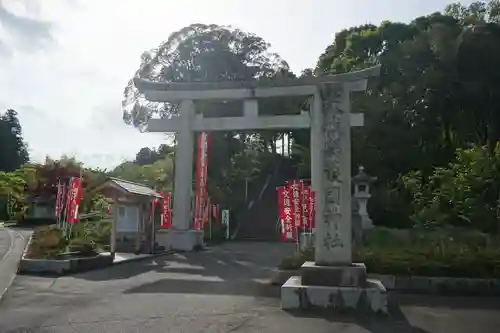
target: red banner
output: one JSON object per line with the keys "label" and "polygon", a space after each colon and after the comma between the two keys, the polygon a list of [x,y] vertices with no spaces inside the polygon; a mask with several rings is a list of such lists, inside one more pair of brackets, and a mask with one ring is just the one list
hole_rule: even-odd
{"label": "red banner", "polygon": [[315,221],[316,207],[316,197],[315,192],[311,190],[310,193],[310,207],[311,225],[311,230],[314,231],[315,231]]}
{"label": "red banner", "polygon": [[162,196],[161,205],[161,219],[160,228],[163,229],[167,229],[171,227],[171,202],[170,204],[171,195],[170,193],[166,193],[160,192]]}
{"label": "red banner", "polygon": [[57,217],[59,217],[61,213],[62,208],[65,189],[65,186],[59,182],[57,186],[58,188],[56,200],[55,215]]}
{"label": "red banner", "polygon": [[292,207],[291,192],[288,187],[277,187],[278,201],[278,209],[280,225],[281,237],[281,241],[296,241],[296,230],[292,213]]}
{"label": "red banner", "polygon": [[304,186],[303,189],[303,196],[302,213],[303,211],[302,218],[302,224],[303,228],[310,230],[311,228],[311,207],[310,209],[311,203],[311,190],[309,186]]}
{"label": "red banner", "polygon": [[293,215],[294,223],[295,227],[299,228],[303,227],[302,222],[302,189],[303,185],[302,181],[295,180],[290,182],[289,183],[289,187],[292,198],[293,208]]}
{"label": "red banner", "polygon": [[206,197],[206,199],[204,205],[202,205],[201,223],[200,228],[201,230],[205,230],[204,229],[205,224],[209,222],[210,205],[210,201],[211,201],[209,197]]}
{"label": "red banner", "polygon": [[68,194],[68,216],[67,214],[68,219],[68,223],[78,223],[78,214],[79,206],[81,198],[81,178],[73,177],[70,181],[70,188]]}
{"label": "red banner", "polygon": [[207,180],[208,158],[209,138],[207,132],[201,132],[198,136],[196,160],[195,187],[195,196],[194,219],[194,229],[197,230],[203,229],[205,211],[205,206],[207,203],[207,193],[206,188]]}

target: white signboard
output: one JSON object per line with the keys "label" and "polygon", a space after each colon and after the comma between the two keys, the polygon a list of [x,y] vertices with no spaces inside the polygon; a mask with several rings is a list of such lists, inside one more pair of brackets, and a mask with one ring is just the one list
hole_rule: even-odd
{"label": "white signboard", "polygon": [[226,226],[226,239],[229,239],[229,210],[225,209],[227,210],[222,210],[222,216],[221,221],[222,219],[222,224]]}

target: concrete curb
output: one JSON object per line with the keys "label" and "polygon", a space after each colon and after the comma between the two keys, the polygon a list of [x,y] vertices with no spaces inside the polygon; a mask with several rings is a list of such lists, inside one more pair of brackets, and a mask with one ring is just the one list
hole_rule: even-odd
{"label": "concrete curb", "polygon": [[[109,253],[101,254],[97,256],[84,258],[64,259],[59,260],[55,259],[26,259],[24,254],[19,264],[18,275],[46,276],[54,276],[56,277],[69,275],[95,270],[108,268],[116,265],[120,265],[160,257],[169,254],[174,253],[174,251],[167,251],[150,255],[130,258],[115,262],[114,260],[114,256]],[[27,246],[25,252],[27,252]]]}
{"label": "concrete curb", "polygon": [[19,264],[18,275],[41,275],[60,276],[108,267],[113,264],[113,257],[109,255],[96,255],[98,256],[57,260],[37,259],[32,259],[22,258]]}
{"label": "concrete curb", "polygon": [[[381,274],[368,274],[368,278],[381,281],[387,290],[424,294],[448,295],[461,296],[500,296],[500,279],[459,278],[449,277],[406,276],[401,276]],[[291,276],[300,276],[300,270],[276,270],[274,275],[270,282],[273,285],[282,286]]]}

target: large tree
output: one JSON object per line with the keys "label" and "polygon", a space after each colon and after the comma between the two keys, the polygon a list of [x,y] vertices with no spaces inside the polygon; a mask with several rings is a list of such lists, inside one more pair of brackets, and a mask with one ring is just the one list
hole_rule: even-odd
{"label": "large tree", "polygon": [[[269,52],[269,44],[259,36],[236,29],[214,25],[193,24],[174,33],[156,48],[143,54],[140,65],[134,76],[154,81],[171,82],[222,81],[267,80],[279,77],[293,77],[286,63],[277,55]],[[234,172],[232,168],[241,161],[241,154],[250,139],[263,142],[264,149],[276,150],[275,141],[283,134],[273,131],[261,131],[258,136],[254,133],[211,133],[209,161],[209,188],[214,196],[223,195],[233,199],[232,191],[237,191],[243,172]],[[168,117],[176,114],[178,110],[175,104],[158,104],[146,102],[131,82],[125,88],[123,105],[125,122],[143,129],[147,120],[153,116]],[[204,101],[196,103],[196,110],[208,117],[236,115],[242,112],[242,104],[238,101]],[[295,100],[286,102],[269,99],[261,102],[260,112],[269,114],[298,111],[298,104]],[[148,103],[149,110],[136,106]],[[142,151],[140,157],[148,155],[148,151]]]}
{"label": "large tree", "polygon": [[[499,28],[497,24],[500,12],[500,1],[486,2],[477,2],[467,6],[456,4],[449,5],[444,12],[416,18],[408,23],[384,22],[379,25],[364,25],[350,28],[337,33],[333,42],[320,57],[315,71],[316,75],[340,73],[370,66],[378,62],[382,65],[381,78],[369,87],[367,94],[355,96],[353,100],[354,111],[366,113],[365,127],[353,129],[353,167],[362,164],[380,179],[381,195],[376,195],[373,201],[380,209],[376,218],[401,222],[407,218],[407,204],[399,186],[401,176],[417,170],[425,186],[437,166],[446,166],[455,159],[456,149],[474,144],[487,145],[492,149],[500,137],[498,83],[500,76],[496,60],[500,54]],[[403,208],[403,213],[390,216],[380,211],[397,210]]]}
{"label": "large tree", "polygon": [[10,172],[16,170],[29,160],[29,156],[26,145],[23,140],[22,133],[22,129],[16,111],[12,109],[8,109],[3,115],[0,115],[0,171]]}

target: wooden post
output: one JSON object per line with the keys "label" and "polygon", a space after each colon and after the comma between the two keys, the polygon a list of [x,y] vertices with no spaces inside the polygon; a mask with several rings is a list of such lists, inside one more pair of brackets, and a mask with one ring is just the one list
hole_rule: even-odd
{"label": "wooden post", "polygon": [[118,217],[118,200],[116,196],[117,195],[113,196],[113,204],[112,215],[113,213],[112,222],[111,234],[110,247],[110,252],[114,255],[116,251],[116,221]]}

